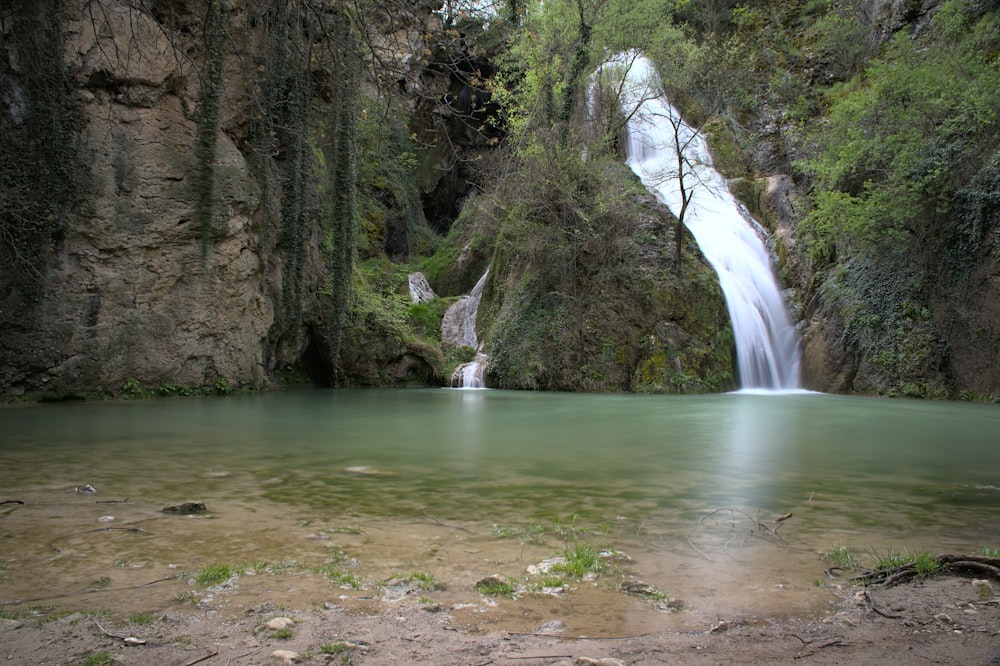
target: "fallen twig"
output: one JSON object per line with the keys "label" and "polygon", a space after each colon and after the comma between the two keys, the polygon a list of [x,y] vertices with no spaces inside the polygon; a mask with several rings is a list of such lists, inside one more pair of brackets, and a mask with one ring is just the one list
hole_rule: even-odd
{"label": "fallen twig", "polygon": [[566,636],[549,633],[525,632],[510,632],[506,632],[508,636],[528,636],[550,638],[561,640],[578,640],[582,641],[591,640],[625,640],[656,635],[656,632],[650,632],[637,634],[614,636]]}
{"label": "fallen twig", "polygon": [[882,610],[876,605],[870,590],[866,587],[864,591],[864,596],[870,607],[873,611],[882,616],[891,619],[899,619],[903,616],[888,613]]}
{"label": "fallen twig", "polygon": [[462,526],[452,525],[446,523],[442,521],[430,514],[426,511],[422,511],[423,515],[435,523],[442,526],[463,531],[474,535],[474,532],[471,530]]}
{"label": "fallen twig", "polygon": [[196,664],[211,658],[218,655],[218,650],[215,650],[201,657],[192,660],[185,663],[184,666],[192,666]]}
{"label": "fallen twig", "polygon": [[[778,533],[776,529],[772,528],[759,520],[759,518],[752,516],[748,513],[739,509],[723,507],[715,509],[704,516],[698,521],[700,523],[718,513],[727,511],[731,513],[731,524],[735,529],[736,514],[740,514],[756,525],[760,529],[772,533],[780,539],[782,538]],[[791,517],[791,513],[781,517],[778,522],[786,520]]]}
{"label": "fallen twig", "polygon": [[162,582],[172,580],[178,580],[177,575],[158,579],[145,583],[137,585],[113,588],[98,588],[90,587],[79,590],[43,597],[28,599],[22,599],[11,601],[0,601],[0,606],[25,604],[62,598],[83,594],[129,590],[144,588]]}
{"label": "fallen twig", "polygon": [[[240,659],[244,657],[249,656],[256,653],[263,649],[264,645],[262,645],[247,652],[232,658],[227,659],[227,666],[235,659]],[[191,663],[196,663],[195,661]]]}
{"label": "fallen twig", "polygon": [[127,497],[123,499],[105,500],[99,500],[94,503],[98,504],[105,504],[122,503],[126,503],[130,500]]}
{"label": "fallen twig", "polygon": [[808,651],[796,654],[793,658],[798,659],[808,657],[814,655],[819,650],[829,647],[842,645],[842,639],[832,639],[813,647]]}
{"label": "fallen twig", "polygon": [[113,633],[108,630],[99,622],[95,621],[95,623],[100,630],[107,636],[121,640],[128,645],[144,645],[147,641],[132,636]]}
{"label": "fallen twig", "polygon": [[687,537],[686,541],[689,546],[697,553],[707,560],[709,562],[713,562],[712,558],[707,555],[695,546],[693,542]]}
{"label": "fallen twig", "polygon": [[509,660],[543,659],[568,659],[573,657],[575,655],[567,654],[560,654],[556,655],[541,655],[519,656],[505,656]]}
{"label": "fallen twig", "polygon": [[51,540],[48,544],[51,549],[56,552],[62,552],[55,544],[57,542],[70,537],[97,532],[103,532],[120,531],[147,535],[150,533],[141,528],[131,527],[122,527],[111,526],[107,527],[98,528],[62,535]]}

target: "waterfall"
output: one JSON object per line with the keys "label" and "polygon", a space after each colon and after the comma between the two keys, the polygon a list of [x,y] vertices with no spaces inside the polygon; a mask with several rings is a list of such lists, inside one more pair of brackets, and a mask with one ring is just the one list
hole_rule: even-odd
{"label": "waterfall", "polygon": [[611,83],[619,92],[619,101],[627,122],[627,163],[650,191],[676,215],[680,216],[684,199],[681,187],[682,180],[688,195],[688,206],[684,213],[684,223],[717,273],[727,304],[734,331],[739,379],[742,388],[779,390],[799,388],[800,358],[796,331],[792,324],[771,266],[770,257],[763,240],[765,233],[731,194],[723,177],[714,169],[707,145],[700,132],[683,123],[679,113],[666,99],[656,70],[648,59],[636,52],[625,52],[606,62],[595,75]]}
{"label": "waterfall", "polygon": [[487,357],[478,340],[475,328],[479,305],[489,270],[488,268],[467,296],[463,296],[446,311],[442,320],[441,338],[443,342],[448,342],[458,346],[470,347],[476,350],[475,360],[459,365],[455,370],[451,379],[451,386],[457,388],[486,388],[484,379]]}

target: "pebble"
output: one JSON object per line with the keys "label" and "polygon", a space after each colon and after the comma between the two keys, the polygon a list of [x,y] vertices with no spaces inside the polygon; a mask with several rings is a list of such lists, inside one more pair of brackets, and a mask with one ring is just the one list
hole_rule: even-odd
{"label": "pebble", "polygon": [[544,623],[537,629],[537,633],[560,633],[566,631],[567,627],[561,620],[552,620]]}
{"label": "pebble", "polygon": [[298,653],[290,650],[279,649],[272,652],[270,656],[273,658],[282,660],[286,663],[294,663],[299,660],[300,656]]}
{"label": "pebble", "polygon": [[267,630],[278,631],[292,628],[295,624],[293,619],[286,617],[276,617],[267,622],[266,626]]}

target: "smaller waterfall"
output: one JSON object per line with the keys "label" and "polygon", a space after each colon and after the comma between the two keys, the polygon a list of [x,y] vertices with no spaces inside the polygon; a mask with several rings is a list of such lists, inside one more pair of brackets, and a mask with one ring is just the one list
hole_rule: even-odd
{"label": "smaller waterfall", "polygon": [[450,386],[454,388],[485,388],[485,371],[488,358],[478,340],[475,328],[479,305],[489,270],[488,268],[468,295],[461,298],[446,311],[442,321],[441,337],[443,342],[448,342],[457,346],[471,347],[476,350],[475,360],[459,365],[452,375]]}
{"label": "smaller waterfall", "polygon": [[743,207],[731,194],[723,177],[715,170],[703,136],[682,121],[679,113],[666,99],[658,76],[651,62],[637,52],[627,52],[612,58],[598,71],[597,76],[609,76],[620,94],[619,101],[627,119],[628,165],[657,198],[679,216],[685,202],[680,183],[683,177],[688,199],[683,221],[716,271],[727,303],[734,332],[740,383],[743,389],[789,390],[798,388],[800,363],[797,334],[791,322],[770,263],[770,257],[762,239],[763,232]]}
{"label": "smaller waterfall", "polygon": [[417,304],[431,301],[437,298],[437,296],[431,287],[425,274],[421,272],[416,272],[408,275],[408,289],[413,303]]}

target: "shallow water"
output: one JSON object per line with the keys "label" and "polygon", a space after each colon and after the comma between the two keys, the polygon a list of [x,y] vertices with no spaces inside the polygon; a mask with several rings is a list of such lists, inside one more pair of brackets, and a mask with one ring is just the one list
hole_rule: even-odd
{"label": "shallow water", "polygon": [[[841,544],[865,553],[909,550],[968,551],[1000,546],[1000,408],[985,405],[869,399],[810,394],[673,397],[421,389],[391,390],[297,391],[219,399],[179,399],[30,406],[0,411],[0,498],[26,502],[0,505],[0,602],[61,599],[105,576],[114,590],[218,563],[268,562],[277,575],[244,581],[245,604],[279,595],[285,604],[335,602],[362,607],[371,591],[343,591],[304,573],[329,561],[366,581],[381,581],[399,572],[431,572],[446,587],[427,594],[445,604],[469,603],[468,626],[501,625],[523,630],[559,615],[572,631],[594,635],[641,631],[663,626],[701,626],[712,617],[789,615],[821,611],[834,595],[819,554]],[[648,601],[612,591],[602,578],[560,597],[484,605],[474,590],[474,581],[496,571],[514,577],[575,540],[623,551],[632,561],[618,564],[619,578],[636,577],[689,604],[688,614],[665,614]],[[191,584],[181,580],[103,601],[87,596],[87,603],[134,603],[161,607]],[[205,501],[208,515],[184,517],[163,514],[161,507],[188,500]],[[97,488],[96,496],[73,491],[86,483]]]}

